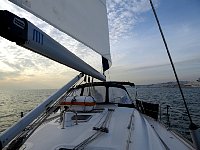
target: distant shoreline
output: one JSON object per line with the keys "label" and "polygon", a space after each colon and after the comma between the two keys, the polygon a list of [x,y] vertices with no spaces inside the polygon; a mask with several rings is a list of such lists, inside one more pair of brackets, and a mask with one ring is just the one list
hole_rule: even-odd
{"label": "distant shoreline", "polygon": [[[178,86],[177,82],[168,82],[164,83],[151,84],[145,85],[139,85],[136,87],[144,87],[159,88],[163,87],[166,88],[178,88]],[[194,81],[180,81],[181,87],[184,88],[200,88],[200,82]]]}

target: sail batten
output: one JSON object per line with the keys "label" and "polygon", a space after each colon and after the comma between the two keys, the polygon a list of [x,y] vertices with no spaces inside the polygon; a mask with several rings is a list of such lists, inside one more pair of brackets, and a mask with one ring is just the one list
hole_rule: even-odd
{"label": "sail batten", "polygon": [[111,67],[111,60],[109,40],[109,36],[108,25],[106,5],[106,0],[66,0],[61,0],[57,1],[53,0],[8,0],[30,12],[40,18],[52,25],[58,29],[69,35],[75,39],[89,47],[98,53],[103,57],[108,60],[108,66]]}

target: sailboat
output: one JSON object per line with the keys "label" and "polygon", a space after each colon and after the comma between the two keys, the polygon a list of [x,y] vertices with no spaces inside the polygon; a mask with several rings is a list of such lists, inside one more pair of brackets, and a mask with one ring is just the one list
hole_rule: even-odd
{"label": "sailboat", "polygon": [[[18,16],[6,10],[0,10],[0,17],[2,21],[0,25],[0,35],[5,38],[16,44],[81,72],[68,83],[23,117],[15,124],[0,135],[0,149],[15,150],[83,150],[125,150],[186,149],[200,149],[200,129],[191,122],[190,126],[193,143],[191,143],[182,137],[161,124],[158,120],[158,113],[159,105],[147,103],[132,97],[129,91],[131,89],[135,89],[135,84],[128,82],[106,81],[106,77],[101,73],[82,60],[37,27],[26,19]],[[84,44],[102,56],[102,60],[103,72],[109,69],[112,63],[110,51],[106,4],[106,0],[70,0],[66,1],[42,0],[9,0],[28,11]],[[93,78],[100,80],[101,82],[93,82]],[[83,85],[83,81],[87,81]]]}

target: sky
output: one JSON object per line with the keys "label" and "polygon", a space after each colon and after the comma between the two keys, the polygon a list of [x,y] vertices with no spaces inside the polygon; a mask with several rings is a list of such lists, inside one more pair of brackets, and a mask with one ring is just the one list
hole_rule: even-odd
{"label": "sky", "polygon": [[[171,66],[154,17],[150,6],[148,0],[107,0],[107,7],[109,26],[110,43],[112,62],[112,66],[106,74],[108,80],[123,81],[129,81],[138,84],[148,84],[175,81]],[[154,0],[155,7],[173,60],[180,80],[196,81],[200,77],[200,0]],[[42,88],[53,89],[61,87],[71,79],[78,74],[78,72],[16,45],[0,36],[0,89],[14,88],[15,89],[38,89]],[[6,0],[1,0],[0,5],[0,10],[8,10],[19,16],[27,19],[36,25],[46,33],[52,37],[78,56],[101,72],[101,57],[97,54],[82,44],[78,42],[22,9]]]}

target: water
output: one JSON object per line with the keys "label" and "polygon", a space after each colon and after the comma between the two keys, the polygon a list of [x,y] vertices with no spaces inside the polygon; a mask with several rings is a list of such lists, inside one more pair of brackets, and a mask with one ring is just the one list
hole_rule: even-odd
{"label": "water", "polygon": [[[175,88],[148,88],[140,87],[137,89],[138,93],[138,98],[143,100],[161,104],[161,121],[167,125],[166,106],[170,104],[169,114],[170,112],[170,128],[182,134],[186,138],[190,139],[188,127],[189,127],[189,122],[180,94],[179,89]],[[49,90],[0,90],[0,132],[2,132],[9,127],[19,119],[20,119],[20,112],[27,112],[31,110],[57,90]],[[192,118],[194,123],[200,126],[200,112],[199,114],[200,106],[200,88],[183,88],[184,93],[187,101]]]}
{"label": "water", "polygon": [[[190,124],[183,101],[178,88],[139,88],[137,89],[138,93],[138,98],[142,100],[155,103],[159,103],[161,107],[161,116],[159,116],[160,120],[166,125],[168,126],[167,117],[167,105],[169,105],[170,106],[169,111],[169,119],[170,127],[171,129],[176,131],[181,134],[188,139],[191,140],[190,134],[189,131],[189,124]],[[193,121],[196,125],[200,125],[200,112],[199,114],[200,108],[200,88],[183,88],[183,92],[191,115]]]}
{"label": "water", "polygon": [[0,133],[9,127],[19,119],[20,119],[20,116],[21,112],[25,112],[26,113],[30,111],[53,93],[56,91],[54,90],[46,90],[41,89],[43,90],[0,90]]}

